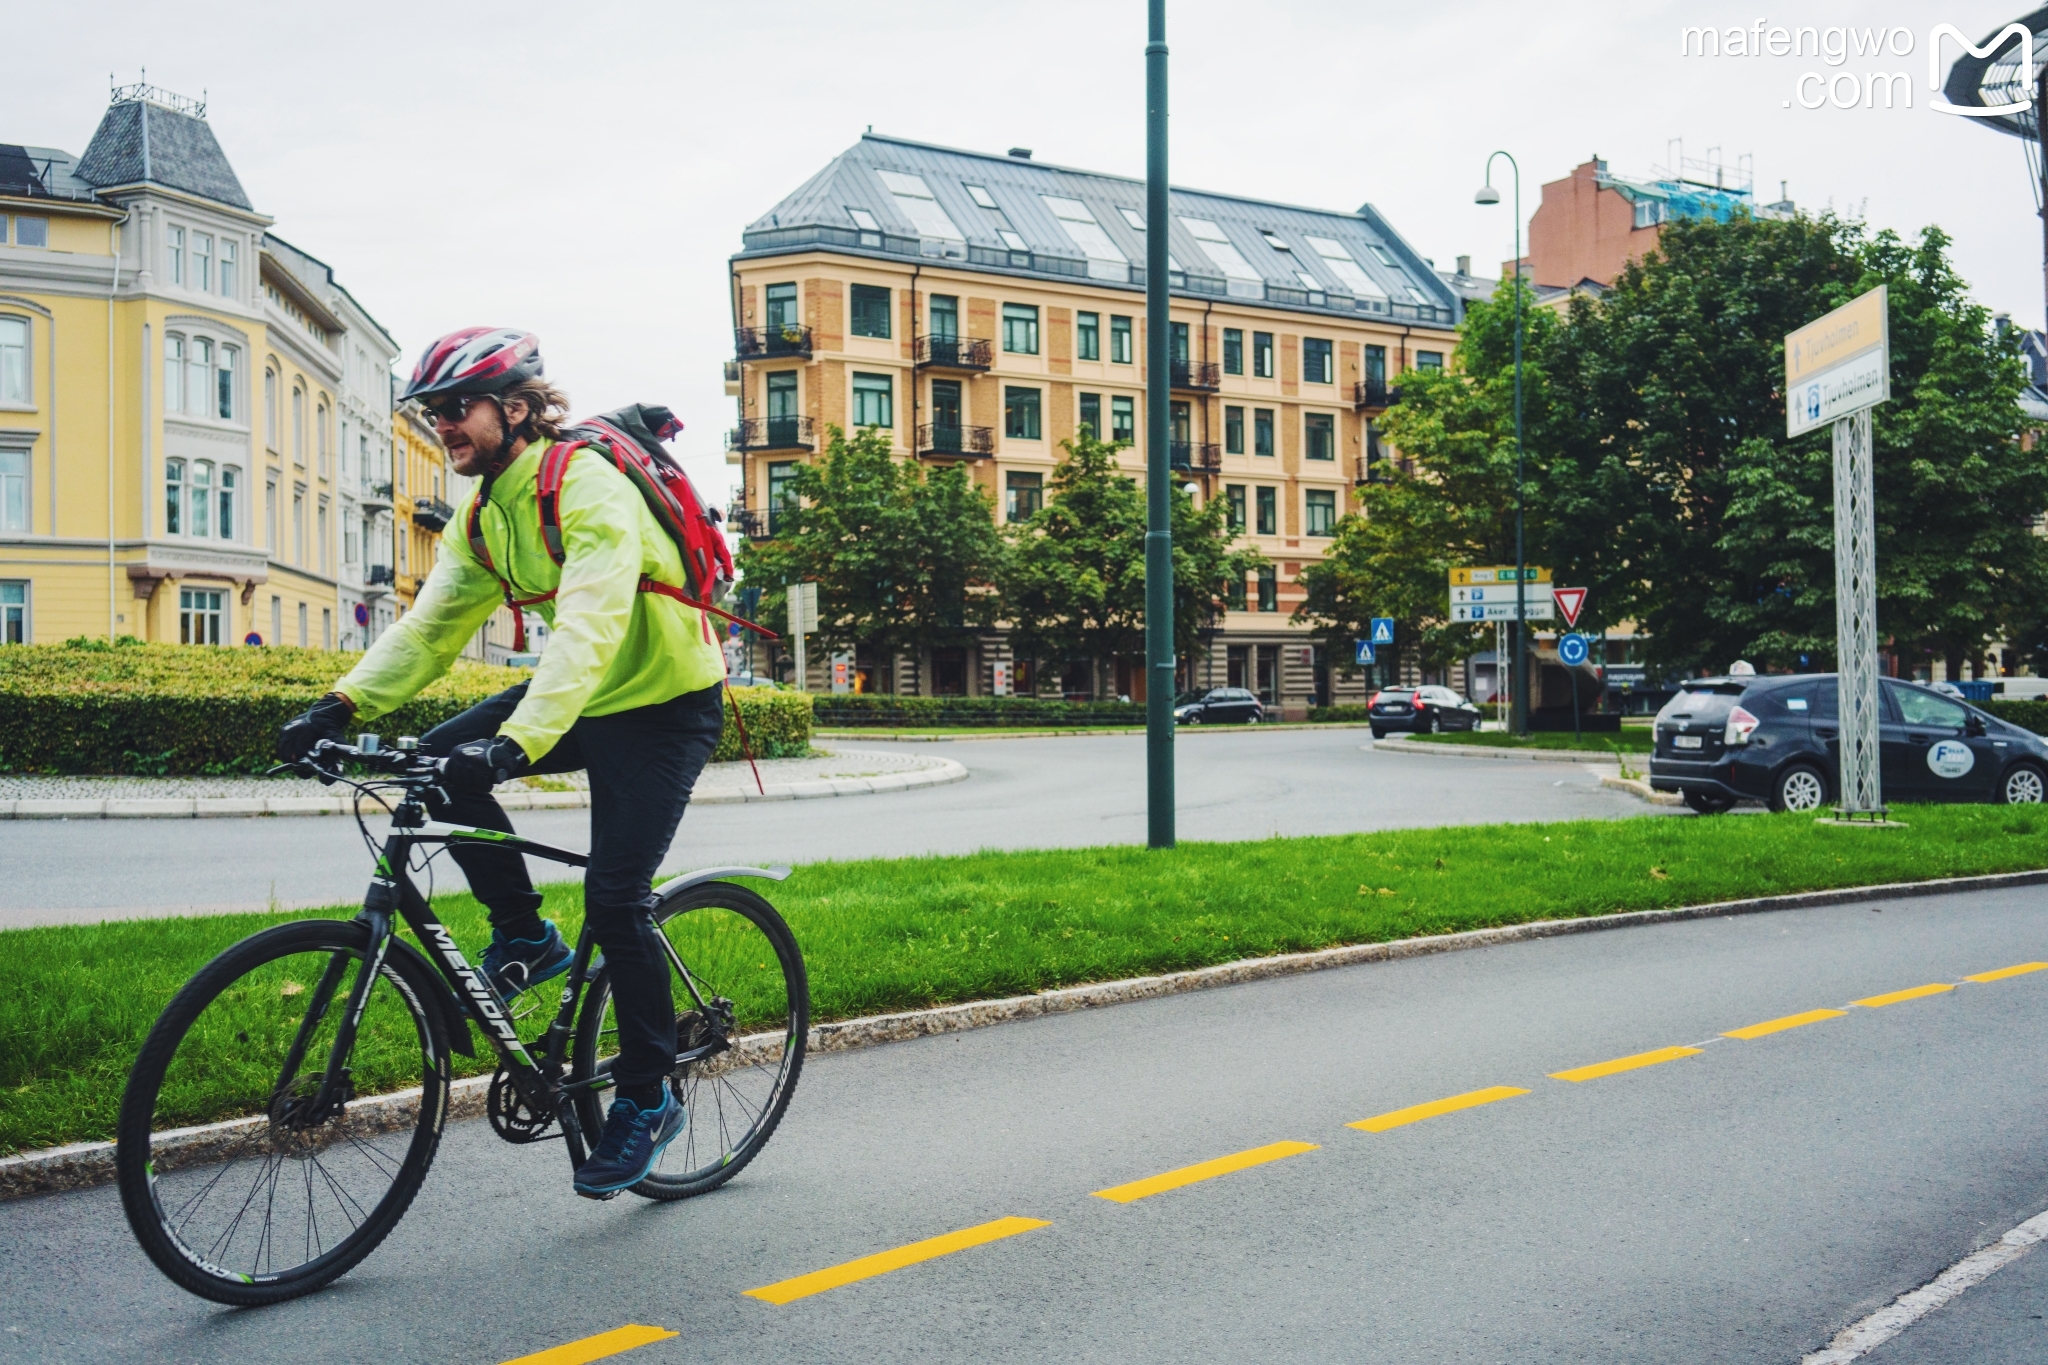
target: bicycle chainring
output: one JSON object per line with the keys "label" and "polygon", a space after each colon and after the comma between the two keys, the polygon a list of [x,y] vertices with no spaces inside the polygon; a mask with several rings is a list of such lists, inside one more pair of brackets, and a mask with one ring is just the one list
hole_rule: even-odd
{"label": "bicycle chainring", "polygon": [[549,1139],[560,1135],[549,1131],[555,1123],[555,1115],[535,1113],[513,1084],[508,1070],[502,1064],[492,1078],[487,1094],[487,1115],[494,1129],[505,1141],[516,1144],[526,1144]]}

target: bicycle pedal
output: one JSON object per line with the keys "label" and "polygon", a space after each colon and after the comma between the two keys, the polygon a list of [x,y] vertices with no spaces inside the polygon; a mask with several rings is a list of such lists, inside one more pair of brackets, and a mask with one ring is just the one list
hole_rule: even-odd
{"label": "bicycle pedal", "polygon": [[576,1193],[581,1197],[597,1202],[605,1202],[615,1199],[625,1191],[621,1190],[598,1193],[587,1193],[578,1189]]}

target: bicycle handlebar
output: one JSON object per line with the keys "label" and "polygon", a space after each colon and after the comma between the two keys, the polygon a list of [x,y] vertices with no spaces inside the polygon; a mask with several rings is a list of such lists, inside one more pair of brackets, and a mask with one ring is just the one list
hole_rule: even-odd
{"label": "bicycle handlebar", "polygon": [[322,739],[303,759],[277,765],[265,775],[291,773],[329,783],[342,778],[342,765],[350,763],[392,774],[409,783],[430,784],[439,779],[444,761],[420,753],[415,750],[369,749]]}

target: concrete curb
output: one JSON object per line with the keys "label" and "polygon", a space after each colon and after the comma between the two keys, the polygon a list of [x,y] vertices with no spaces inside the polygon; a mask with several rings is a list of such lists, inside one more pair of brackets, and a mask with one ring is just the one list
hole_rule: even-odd
{"label": "concrete curb", "polygon": [[1616,757],[1612,751],[1594,752],[1579,752],[1556,750],[1518,750],[1444,744],[1390,736],[1373,741],[1371,748],[1375,751],[1427,754],[1431,756],[1477,759],[1613,765]]}
{"label": "concrete curb", "polygon": [[1655,791],[1645,780],[1624,777],[1618,774],[1603,774],[1600,778],[1601,785],[1627,792],[1655,805],[1670,806],[1683,806],[1683,798],[1679,794]]}
{"label": "concrete curb", "polygon": [[[1055,737],[1091,737],[1141,735],[1146,732],[1140,727],[1106,726],[1087,729],[1069,728],[1051,728],[1038,732],[1010,732],[991,734],[970,733],[937,735],[908,731],[830,729],[816,732],[815,737],[822,739],[863,739],[876,742],[905,743],[939,743],[1037,739]],[[1176,726],[1177,737],[1223,733],[1259,733],[1370,729],[1367,722],[1273,722],[1259,725]]]}
{"label": "concrete curb", "polygon": [[[232,817],[334,815],[352,813],[352,799],[340,797],[55,799],[0,801],[0,820],[75,819],[178,819]],[[966,780],[969,771],[955,760],[937,758],[931,768],[859,778],[834,778],[766,785],[765,791],[721,791],[694,796],[691,803],[698,806],[874,794],[936,786]],[[498,794],[499,804],[508,811],[584,808],[590,803],[587,791],[515,792]]]}
{"label": "concrete curb", "polygon": [[[2048,869],[1791,894],[1567,920],[1548,921],[1244,960],[1190,971],[1065,988],[1036,994],[823,1024],[809,1031],[809,1052],[836,1053],[1042,1017],[1347,966],[1386,962],[1553,937],[1700,919],[2048,884]],[[0,1158],[0,1200],[85,1188],[114,1178],[114,1143],[91,1141]],[[159,1160],[198,1159],[262,1119],[238,1119],[174,1132],[156,1145]],[[482,1115],[490,1077],[474,1077],[451,1083],[449,1119]],[[754,1035],[737,1041],[734,1049],[748,1061],[772,1059],[780,1048],[780,1035]],[[397,1110],[411,1091],[356,1102]]]}

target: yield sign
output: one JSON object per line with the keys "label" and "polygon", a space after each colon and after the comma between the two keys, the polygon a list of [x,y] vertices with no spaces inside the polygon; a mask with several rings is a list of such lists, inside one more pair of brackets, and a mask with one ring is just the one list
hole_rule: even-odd
{"label": "yield sign", "polygon": [[1574,627],[1579,616],[1588,590],[1582,587],[1576,588],[1558,587],[1553,590],[1553,598],[1558,609],[1564,616],[1567,626]]}

